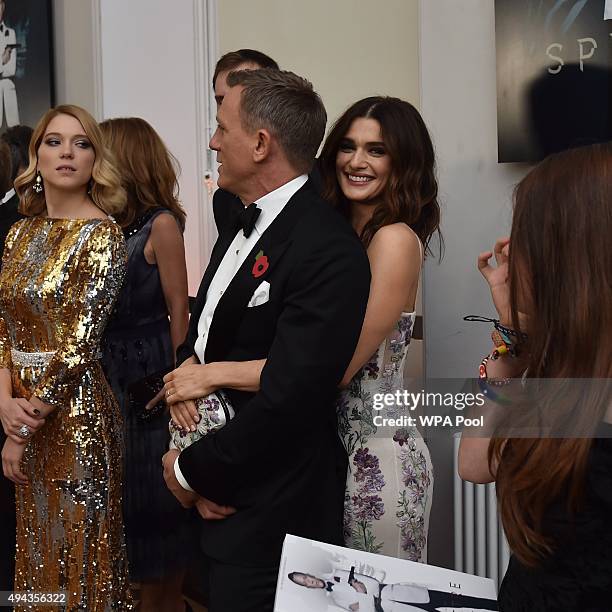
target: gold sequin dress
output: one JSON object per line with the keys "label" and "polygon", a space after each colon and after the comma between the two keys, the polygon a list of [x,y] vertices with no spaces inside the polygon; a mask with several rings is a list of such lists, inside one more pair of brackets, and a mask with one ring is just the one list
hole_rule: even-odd
{"label": "gold sequin dress", "polygon": [[[101,336],[123,280],[126,261],[125,242],[120,228],[111,219],[54,219],[33,216],[14,225],[7,238],[0,281],[0,366],[11,370],[14,397],[35,397],[56,407],[25,448],[23,467],[30,484],[17,487],[17,539],[15,591],[67,592],[67,605],[53,608],[69,611],[83,610],[100,612],[131,610],[121,510],[121,416],[99,364]],[[15,609],[50,610],[32,605]]]}

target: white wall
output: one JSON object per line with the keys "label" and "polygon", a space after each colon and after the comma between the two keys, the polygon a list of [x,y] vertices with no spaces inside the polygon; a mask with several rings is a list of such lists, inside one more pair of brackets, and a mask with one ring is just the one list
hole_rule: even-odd
{"label": "white wall", "polygon": [[[426,368],[428,378],[454,378],[475,377],[481,357],[490,350],[491,343],[488,325],[462,322],[462,316],[469,314],[494,315],[487,287],[476,268],[476,259],[479,252],[490,249],[496,238],[508,232],[510,227],[512,187],[526,174],[526,166],[497,163],[496,82],[494,3],[490,0],[421,0],[420,55],[422,113],[433,137],[438,160],[441,197],[443,204],[442,226],[447,252],[441,265],[433,261],[426,263],[424,289]],[[436,481],[430,531],[430,562],[452,567],[453,558],[452,533],[452,441],[433,437],[430,441],[436,475]]]}
{"label": "white wall", "polygon": [[221,53],[242,48],[253,48],[267,53],[279,63],[282,69],[291,70],[310,80],[324,101],[330,120],[334,120],[351,103],[365,96],[379,94],[395,95],[418,105],[418,0],[389,0],[374,3],[369,0],[259,0],[255,2],[242,0],[220,0],[219,5],[219,44]]}
{"label": "white wall", "polygon": [[194,296],[205,266],[208,246],[206,227],[207,218],[201,209],[208,204],[203,193],[203,169],[202,151],[207,146],[206,137],[199,129],[198,101],[204,76],[200,70],[198,47],[204,25],[200,10],[205,0],[101,0],[101,41],[103,96],[103,117],[138,116],[149,121],[181,164],[180,198],[188,214],[185,236],[190,292]]}
{"label": "white wall", "polygon": [[427,348],[427,372],[430,377],[474,377],[479,362],[490,344],[487,325],[462,322],[462,316],[469,314],[494,315],[488,290],[476,267],[477,254],[492,247],[496,237],[509,232],[512,188],[524,175],[527,166],[497,163],[496,92],[494,3],[488,0],[424,0],[421,4],[421,88],[422,113],[435,142],[443,207],[442,228],[446,244],[446,254],[441,266],[431,260],[425,268],[425,289]]}
{"label": "white wall", "polygon": [[96,84],[96,73],[94,56],[96,3],[91,0],[53,0],[53,7],[55,74],[56,104],[72,103],[84,107],[99,119],[98,112]]}

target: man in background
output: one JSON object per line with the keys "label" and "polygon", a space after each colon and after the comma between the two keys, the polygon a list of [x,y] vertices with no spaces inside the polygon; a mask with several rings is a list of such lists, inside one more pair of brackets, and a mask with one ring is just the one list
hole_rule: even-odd
{"label": "man in background", "polygon": [[216,65],[212,83],[217,106],[221,106],[224,96],[227,94],[228,86],[226,81],[228,73],[232,71],[264,68],[279,69],[278,63],[273,59],[262,52],[251,49],[240,49],[240,50],[229,52],[223,55],[218,61]]}

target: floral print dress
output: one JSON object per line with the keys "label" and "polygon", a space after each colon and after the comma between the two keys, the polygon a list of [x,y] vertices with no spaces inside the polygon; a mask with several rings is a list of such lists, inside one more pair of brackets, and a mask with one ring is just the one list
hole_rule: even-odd
{"label": "floral print dress", "polygon": [[382,344],[366,365],[355,375],[348,388],[343,391],[338,402],[339,431],[349,457],[349,467],[345,497],[344,529],[346,546],[353,548],[419,562],[426,562],[428,525],[433,491],[433,470],[429,450],[417,428],[404,428],[396,430],[393,436],[377,435],[373,417],[378,413],[373,407],[373,396],[378,393],[391,393],[404,388],[403,378],[404,366],[415,319],[414,313],[403,313],[393,332]]}

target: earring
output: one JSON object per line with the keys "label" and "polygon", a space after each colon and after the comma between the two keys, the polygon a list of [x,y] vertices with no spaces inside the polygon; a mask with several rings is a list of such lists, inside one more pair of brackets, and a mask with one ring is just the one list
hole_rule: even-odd
{"label": "earring", "polygon": [[35,182],[33,186],[33,190],[37,193],[41,193],[43,191],[44,187],[42,179],[40,172],[37,172]]}
{"label": "earring", "polygon": [[87,193],[90,195],[95,184],[94,180],[92,179],[89,180],[88,185]]}

